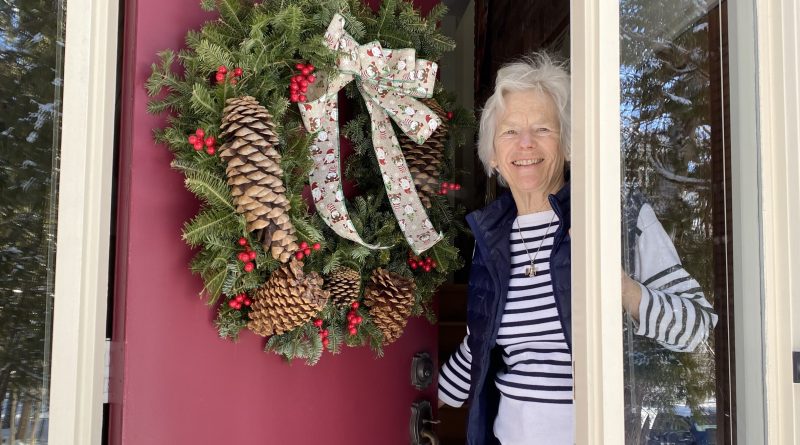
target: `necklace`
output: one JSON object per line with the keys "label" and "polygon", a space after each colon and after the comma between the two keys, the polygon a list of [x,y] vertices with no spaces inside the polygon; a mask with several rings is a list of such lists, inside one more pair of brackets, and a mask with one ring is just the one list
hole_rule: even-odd
{"label": "necklace", "polygon": [[523,246],[530,261],[530,266],[525,269],[525,275],[529,277],[535,277],[538,271],[538,269],[535,264],[536,258],[541,249],[547,234],[554,220],[555,216],[555,211],[553,214],[545,232],[533,257],[532,258],[527,247],[526,241],[522,235],[518,220],[516,221],[518,234],[523,243]]}

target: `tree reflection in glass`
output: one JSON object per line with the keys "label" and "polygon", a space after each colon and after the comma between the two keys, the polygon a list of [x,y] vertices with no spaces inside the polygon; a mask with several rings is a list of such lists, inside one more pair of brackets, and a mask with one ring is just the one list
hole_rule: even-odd
{"label": "tree reflection in glass", "polygon": [[[720,56],[723,52],[719,33],[720,7],[718,2],[699,0],[620,0],[621,149],[623,188],[633,185],[643,192],[676,247],[685,268],[700,284],[707,298],[719,312],[720,305],[715,300],[729,297],[718,293],[720,280],[727,283],[726,230],[716,233],[720,220],[725,229],[725,205],[730,196],[714,196],[716,191],[730,190],[724,168],[720,169],[725,150],[722,144],[723,98]],[[633,335],[633,322],[627,319],[624,338],[626,444],[717,444],[717,366],[728,368],[716,355],[715,335],[691,354],[671,352],[648,338]],[[715,235],[722,248],[713,244]],[[634,228],[623,226],[623,234]]]}
{"label": "tree reflection in glass", "polygon": [[0,2],[0,317],[0,429],[3,443],[47,444],[49,370],[50,366],[50,334],[53,291],[58,158],[60,126],[64,14],[65,2],[61,0],[5,0]]}

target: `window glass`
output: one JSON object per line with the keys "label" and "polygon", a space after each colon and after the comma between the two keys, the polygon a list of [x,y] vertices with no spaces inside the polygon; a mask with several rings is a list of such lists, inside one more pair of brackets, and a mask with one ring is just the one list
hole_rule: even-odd
{"label": "window glass", "polygon": [[0,431],[3,444],[47,444],[51,327],[53,295],[62,74],[64,47],[64,0],[5,0],[0,3],[0,329]]}
{"label": "window glass", "polygon": [[730,153],[726,138],[728,127],[726,2],[702,0],[620,0],[621,157],[623,178],[623,267],[632,279],[645,285],[639,289],[644,299],[632,316],[626,316],[624,337],[626,443],[647,445],[664,443],[689,444],[734,443],[731,391],[734,369],[726,320],[732,318],[732,254],[731,238]]}

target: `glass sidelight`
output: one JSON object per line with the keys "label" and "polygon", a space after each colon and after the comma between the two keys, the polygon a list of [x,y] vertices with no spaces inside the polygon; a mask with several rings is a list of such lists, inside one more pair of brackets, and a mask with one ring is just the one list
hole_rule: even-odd
{"label": "glass sidelight", "polygon": [[[727,444],[736,443],[733,391],[735,366],[728,320],[733,320],[733,271],[728,95],[726,1],[694,0],[620,0],[620,89],[623,268],[647,286],[641,289],[648,301],[640,306],[639,321],[647,324],[646,330],[630,316],[624,316],[625,444],[637,445],[672,443]],[[653,234],[646,226],[654,222],[640,211],[643,205],[651,210],[662,229]],[[709,328],[708,338],[694,337],[694,330],[701,330]],[[675,252],[665,252],[674,244]],[[670,259],[676,254],[680,264]]]}
{"label": "glass sidelight", "polygon": [[0,133],[0,265],[0,422],[1,442],[19,444],[46,443],[48,438],[50,366],[58,181],[62,75],[64,46],[64,19],[65,1],[33,1],[8,0],[0,3]]}

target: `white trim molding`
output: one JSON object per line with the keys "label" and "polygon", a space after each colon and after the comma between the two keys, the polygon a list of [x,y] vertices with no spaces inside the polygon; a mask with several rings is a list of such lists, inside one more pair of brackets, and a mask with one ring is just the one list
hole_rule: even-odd
{"label": "white trim molding", "polygon": [[101,444],[104,362],[104,342],[106,321],[114,143],[114,125],[116,90],[116,72],[119,5],[117,1],[97,0],[67,0],[66,20],[63,113],[58,212],[49,439],[50,444]]}
{"label": "white trim molding", "polygon": [[571,4],[572,142],[573,149],[571,165],[572,257],[572,317],[574,378],[576,419],[576,445],[624,444],[623,370],[621,290],[620,175],[620,117],[618,112],[620,100],[619,61],[619,5],[617,0],[573,0]]}
{"label": "white trim molding", "polygon": [[800,219],[800,114],[798,98],[800,87],[800,43],[798,39],[800,8],[796,1],[778,0],[756,0],[758,69],[758,83],[759,141],[762,163],[762,205],[764,273],[763,277],[764,299],[765,383],[767,405],[767,434],[769,444],[792,444],[800,442],[800,384],[792,384],[792,350],[800,350],[800,286],[800,231],[797,226]]}

